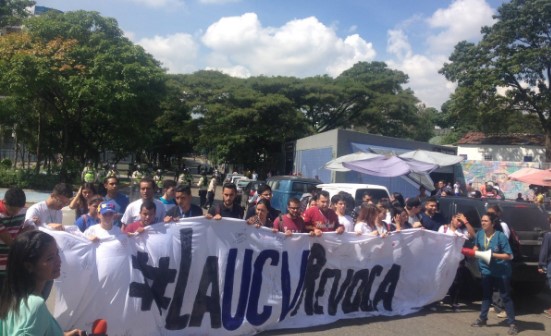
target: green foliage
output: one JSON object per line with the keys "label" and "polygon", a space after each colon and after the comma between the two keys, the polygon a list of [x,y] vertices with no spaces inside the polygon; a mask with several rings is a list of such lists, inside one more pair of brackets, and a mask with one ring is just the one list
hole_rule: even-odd
{"label": "green foliage", "polygon": [[0,169],[6,169],[11,168],[12,164],[12,161],[10,159],[6,158],[0,161]]}
{"label": "green foliage", "polygon": [[[22,132],[27,132],[26,136],[18,136],[28,147],[39,146],[39,152],[47,157],[60,152],[64,158],[72,159],[97,158],[99,152],[109,149],[120,155],[146,147],[151,144],[150,130],[155,119],[161,113],[160,101],[165,91],[165,75],[158,63],[140,47],[133,44],[123,36],[114,19],[104,18],[95,12],[76,11],[63,14],[51,13],[29,19],[26,23],[27,30],[19,34],[12,34],[0,37],[0,88],[13,99],[26,102],[25,107],[18,110],[17,116]],[[123,134],[140,136],[119,136]]]}
{"label": "green foliage", "polygon": [[2,0],[0,3],[0,28],[8,26],[15,26],[20,24],[23,19],[29,16],[29,14],[26,8],[35,4],[35,1],[21,0]]}
{"label": "green foliage", "polygon": [[[432,127],[438,118],[435,111],[418,106],[418,101],[411,90],[401,88],[409,79],[403,72],[390,69],[382,62],[360,62],[337,77],[321,76],[306,78],[258,76],[246,79],[234,78],[216,71],[201,71],[187,75],[166,75],[154,58],[124,37],[115,20],[101,16],[95,12],[78,11],[65,13],[49,13],[26,20],[24,32],[0,37],[0,92],[8,98],[0,100],[0,123],[14,127],[18,140],[41,159],[63,156],[63,165],[51,170],[69,182],[79,173],[78,167],[87,159],[98,161],[100,152],[114,151],[116,160],[132,153],[158,161],[163,167],[173,157],[198,152],[207,154],[213,161],[239,163],[258,171],[281,170],[286,143],[311,134],[337,128],[352,128],[389,136],[426,140],[432,136]],[[33,175],[28,175],[25,181],[34,179]]]}
{"label": "green foliage", "polygon": [[[492,27],[482,27],[483,39],[477,44],[469,43],[464,41],[459,43],[450,57],[451,63],[445,64],[441,71],[447,79],[457,82],[459,86],[446,108],[448,123],[457,125],[457,129],[465,130],[473,128],[488,132],[527,131],[531,132],[543,130],[547,137],[547,156],[551,160],[551,94],[550,78],[551,70],[551,3],[547,0],[513,0],[499,7],[496,17],[497,21]],[[540,126],[533,125],[536,119]]]}
{"label": "green foliage", "polygon": [[55,184],[60,183],[60,176],[57,174],[49,174],[43,173],[37,174],[32,170],[10,169],[0,168],[0,187],[5,188],[14,187],[27,188],[37,190],[51,190]]}

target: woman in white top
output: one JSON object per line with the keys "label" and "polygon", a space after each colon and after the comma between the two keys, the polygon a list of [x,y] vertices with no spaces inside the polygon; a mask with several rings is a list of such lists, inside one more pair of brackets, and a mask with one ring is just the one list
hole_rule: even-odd
{"label": "woman in white top", "polygon": [[468,239],[475,236],[475,232],[473,227],[471,226],[466,217],[462,213],[458,213],[452,217],[450,224],[446,224],[439,227],[438,232],[450,235],[454,235]]}
{"label": "woman in white top", "polygon": [[[453,216],[449,224],[442,225],[437,232],[444,234],[468,239],[475,236],[475,232],[465,216],[461,212]],[[457,311],[459,304],[460,288],[462,288],[469,274],[469,272],[466,267],[463,259],[459,264],[454,280],[448,291],[449,297],[449,303],[453,311]]]}
{"label": "woman in white top", "polygon": [[354,232],[359,235],[366,234],[377,236],[379,233],[376,226],[377,219],[380,215],[380,210],[374,205],[365,203],[361,205],[359,213],[354,228]]}

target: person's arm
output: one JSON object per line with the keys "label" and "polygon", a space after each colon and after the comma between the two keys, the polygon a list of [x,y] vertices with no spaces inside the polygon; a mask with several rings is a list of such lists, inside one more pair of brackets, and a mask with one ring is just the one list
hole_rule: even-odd
{"label": "person's arm", "polygon": [[497,243],[501,252],[499,253],[492,253],[492,258],[502,260],[512,260],[513,256],[511,248],[507,238],[502,232],[497,231],[494,233],[498,235],[498,239]]}
{"label": "person's arm", "polygon": [[82,191],[82,187],[83,186],[79,187],[78,191],[75,197],[74,196],[69,205],[70,210],[71,209],[75,209],[79,206],[80,206]]}
{"label": "person's arm", "polygon": [[464,215],[465,214],[459,214],[458,217],[459,221],[464,224],[466,229],[467,229],[468,234],[468,238],[470,239],[474,238],[476,233],[474,229],[467,219]]}

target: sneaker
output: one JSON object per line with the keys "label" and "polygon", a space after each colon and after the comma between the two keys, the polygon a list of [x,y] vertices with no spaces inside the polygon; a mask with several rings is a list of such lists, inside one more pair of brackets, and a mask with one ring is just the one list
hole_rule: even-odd
{"label": "sneaker", "polygon": [[452,304],[451,307],[453,312],[458,312],[459,310],[459,304]]}
{"label": "sneaker", "polygon": [[551,318],[551,307],[550,309],[544,310],[543,314],[544,314],[545,317],[550,318]]}
{"label": "sneaker", "polygon": [[495,315],[499,318],[507,318],[507,315],[505,311],[502,311],[498,313]]}
{"label": "sneaker", "polygon": [[489,308],[490,313],[491,312],[495,312],[495,308],[493,306]]}
{"label": "sneaker", "polygon": [[471,324],[471,327],[481,327],[486,326],[487,322],[486,320],[483,320],[479,318],[475,322]]}
{"label": "sneaker", "polygon": [[508,331],[508,335],[516,335],[518,334],[518,330],[515,324],[511,324],[509,327]]}

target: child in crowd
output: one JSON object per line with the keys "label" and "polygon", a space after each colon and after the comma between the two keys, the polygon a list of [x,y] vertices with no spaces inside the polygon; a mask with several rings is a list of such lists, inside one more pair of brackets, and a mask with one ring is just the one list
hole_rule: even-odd
{"label": "child in crowd", "polygon": [[83,232],[90,227],[101,222],[98,213],[98,208],[101,202],[103,202],[103,198],[99,195],[95,195],[90,198],[87,203],[88,209],[88,213],[81,215],[75,222],[75,224],[79,229],[82,233]]}
{"label": "child in crowd", "polygon": [[84,235],[91,241],[97,241],[121,234],[121,231],[119,227],[113,225],[115,217],[116,212],[116,205],[111,201],[100,203],[99,208],[99,213],[100,223],[91,226],[84,231]]}
{"label": "child in crowd", "polygon": [[123,232],[130,234],[138,234],[144,231],[144,228],[149,225],[154,223],[155,218],[156,214],[156,207],[155,203],[151,200],[144,200],[140,208],[140,220],[125,226]]}

